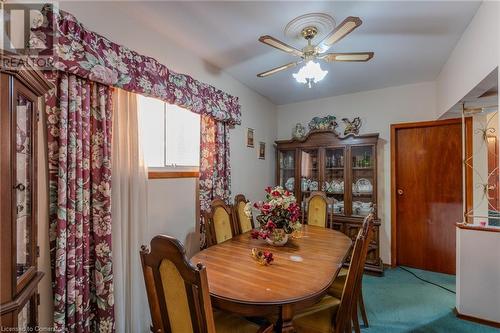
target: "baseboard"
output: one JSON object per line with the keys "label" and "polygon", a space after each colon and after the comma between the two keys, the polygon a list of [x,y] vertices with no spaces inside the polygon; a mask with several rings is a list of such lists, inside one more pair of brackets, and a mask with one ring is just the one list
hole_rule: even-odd
{"label": "baseboard", "polygon": [[481,324],[497,328],[500,328],[500,322],[497,322],[479,318],[472,316],[466,315],[459,313],[457,309],[455,308],[454,307],[454,311],[457,317],[457,318]]}

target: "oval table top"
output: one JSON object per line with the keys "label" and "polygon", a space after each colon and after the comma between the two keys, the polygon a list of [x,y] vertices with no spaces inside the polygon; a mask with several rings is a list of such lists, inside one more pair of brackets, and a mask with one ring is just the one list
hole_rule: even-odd
{"label": "oval table top", "polygon": [[[213,298],[241,305],[279,305],[290,304],[311,298],[324,295],[339,271],[352,244],[351,239],[342,233],[327,228],[305,225],[298,238],[290,239],[286,245],[282,247],[271,246],[261,239],[252,239],[249,232],[236,236],[229,240],[206,249],[192,257],[191,262],[195,264],[200,262],[206,266],[210,293]],[[250,250],[255,247],[272,252],[275,260],[268,266],[261,265],[252,258]]]}

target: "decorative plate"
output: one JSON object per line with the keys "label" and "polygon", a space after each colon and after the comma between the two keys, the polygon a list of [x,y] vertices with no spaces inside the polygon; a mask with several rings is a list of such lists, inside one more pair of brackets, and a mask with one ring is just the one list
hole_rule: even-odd
{"label": "decorative plate", "polygon": [[335,180],[333,180],[331,184],[332,192],[337,193],[343,193],[344,191],[344,182],[337,179]]}
{"label": "decorative plate", "polygon": [[295,181],[294,177],[290,177],[286,182],[285,184],[285,188],[289,191],[293,191],[294,189],[294,181]]}
{"label": "decorative plate", "polygon": [[371,193],[373,189],[373,186],[369,180],[365,178],[360,178],[356,183],[357,191],[361,193]]}
{"label": "decorative plate", "polygon": [[311,181],[309,185],[309,189],[312,191],[317,191],[319,188],[319,183],[316,181]]}

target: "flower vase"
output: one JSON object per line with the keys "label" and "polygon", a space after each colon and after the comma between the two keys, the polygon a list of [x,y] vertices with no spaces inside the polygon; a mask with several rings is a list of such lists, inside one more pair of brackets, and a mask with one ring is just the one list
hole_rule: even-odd
{"label": "flower vase", "polygon": [[273,246],[283,246],[287,243],[289,235],[282,229],[275,229],[266,239],[267,243]]}

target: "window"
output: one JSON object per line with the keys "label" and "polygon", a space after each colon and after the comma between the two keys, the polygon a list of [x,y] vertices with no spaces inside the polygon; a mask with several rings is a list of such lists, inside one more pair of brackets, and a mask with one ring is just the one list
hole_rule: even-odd
{"label": "window", "polygon": [[154,98],[138,96],[138,108],[140,120],[141,141],[146,165],[151,168],[168,168],[191,169],[199,166],[200,144],[200,115],[183,108],[169,104]]}

